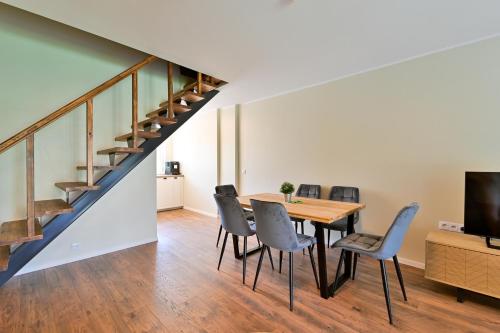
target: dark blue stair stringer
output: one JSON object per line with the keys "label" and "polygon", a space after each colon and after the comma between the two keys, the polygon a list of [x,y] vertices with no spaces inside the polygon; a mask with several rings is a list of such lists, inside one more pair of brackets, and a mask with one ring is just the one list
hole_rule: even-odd
{"label": "dark blue stair stringer", "polygon": [[8,269],[0,273],[0,287],[4,284],[60,234],[74,222],[87,210],[152,152],[190,118],[195,114],[218,93],[217,89],[203,94],[205,100],[190,104],[191,111],[180,114],[176,117],[178,123],[160,128],[161,137],[147,140],[140,146],[144,149],[144,153],[131,154],[120,163],[119,167],[103,176],[96,184],[100,185],[100,190],[85,192],[77,198],[71,203],[74,208],[73,212],[57,216],[47,223],[43,228],[43,239],[29,242],[21,244],[11,255],[9,260]]}

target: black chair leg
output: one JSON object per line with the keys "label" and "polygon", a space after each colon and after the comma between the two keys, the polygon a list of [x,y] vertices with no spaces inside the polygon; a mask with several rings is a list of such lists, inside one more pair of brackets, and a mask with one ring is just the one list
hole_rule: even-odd
{"label": "black chair leg", "polygon": [[357,265],[357,260],[359,255],[357,253],[353,253],[354,258],[353,262],[352,279],[353,280],[355,280],[355,277]]}
{"label": "black chair leg", "polygon": [[243,256],[243,284],[245,284],[246,271],[247,257],[247,236],[245,236],[244,239]]}
{"label": "black chair leg", "polygon": [[342,248],[338,264],[334,282],[332,297],[334,296],[338,285],[338,281],[340,274],[340,272],[345,254],[345,250],[343,249]]}
{"label": "black chair leg", "polygon": [[330,248],[330,236],[331,232],[329,228],[328,231],[328,240],[327,247]]}
{"label": "black chair leg", "polygon": [[283,251],[280,250],[279,255],[279,271],[280,275],[282,271],[282,265],[283,255]]}
{"label": "black chair leg", "polygon": [[393,324],[392,317],[392,313],[390,299],[390,295],[388,282],[386,268],[384,260],[379,260],[380,264],[382,279],[386,303],[389,319],[389,321],[391,325]]}
{"label": "black chair leg", "polygon": [[311,263],[315,279],[318,290],[320,288],[319,283],[316,266],[315,261],[312,250],[312,246],[309,246],[308,249]]}
{"label": "black chair leg", "polygon": [[[299,224],[301,224],[301,234],[304,234],[304,221],[303,221]],[[303,255],[305,255],[305,249],[303,249]]]}
{"label": "black chair leg", "polygon": [[295,225],[295,231],[297,234],[298,230],[298,222],[296,221],[294,221]]}
{"label": "black chair leg", "polygon": [[220,268],[220,267],[224,252],[228,236],[228,232],[226,230],[225,234],[223,244],[220,255],[220,257],[217,269],[218,271]]}
{"label": "black chair leg", "polygon": [[264,254],[266,249],[266,245],[263,245],[261,251],[258,264],[256,273],[252,290],[255,291],[256,286],[259,274],[262,264]]}
{"label": "black chair leg", "polygon": [[271,251],[269,246],[266,246],[268,252],[271,265],[272,269],[273,271],[274,269],[274,265],[272,257]]}
{"label": "black chair leg", "polygon": [[397,274],[398,278],[405,301],[407,301],[407,298],[404,285],[403,278],[398,261],[397,256],[394,256],[393,259]]}
{"label": "black chair leg", "polygon": [[344,231],[340,231],[341,235],[341,238],[344,238]]}
{"label": "black chair leg", "polygon": [[218,235],[216,246],[217,247],[218,247],[222,231],[222,225],[220,225]]}
{"label": "black chair leg", "polygon": [[256,234],[257,243],[258,241],[258,246],[261,247],[261,244],[258,236]]}
{"label": "black chair leg", "polygon": [[289,252],[289,283],[290,303],[290,311],[293,311],[293,300],[294,296],[293,277],[293,252]]}

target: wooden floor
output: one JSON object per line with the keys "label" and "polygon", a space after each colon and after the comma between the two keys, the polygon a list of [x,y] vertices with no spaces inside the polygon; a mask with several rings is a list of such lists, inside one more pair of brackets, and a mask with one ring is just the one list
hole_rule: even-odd
{"label": "wooden floor", "polygon": [[[241,262],[232,257],[232,247],[228,246],[220,271],[216,270],[218,251],[215,246],[218,224],[216,220],[183,210],[159,213],[158,242],[16,277],[0,288],[0,332],[258,332],[270,331],[277,332],[428,332],[500,332],[500,301],[479,295],[468,296],[464,304],[456,303],[455,289],[425,280],[421,270],[406,266],[402,267],[409,300],[406,304],[403,300],[392,264],[388,262],[395,326],[388,325],[378,263],[365,257],[360,257],[357,278],[342,287],[336,297],[327,300],[321,299],[315,285],[308,256],[296,254],[295,265],[295,312],[288,311],[288,284],[286,268],[281,275],[276,271],[271,271],[269,260],[265,259],[256,293],[251,290],[257,259],[256,255],[249,257],[247,285],[241,285]],[[328,249],[329,277],[332,279],[338,256],[337,251]],[[279,255],[273,252],[276,264]]]}

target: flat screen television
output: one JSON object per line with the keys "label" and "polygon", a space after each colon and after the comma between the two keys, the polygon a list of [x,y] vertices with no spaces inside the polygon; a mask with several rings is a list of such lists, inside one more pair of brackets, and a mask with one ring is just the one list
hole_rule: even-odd
{"label": "flat screen television", "polygon": [[464,221],[464,233],[486,237],[486,242],[489,247],[500,248],[491,244],[491,238],[500,238],[500,172],[465,172],[465,198]]}

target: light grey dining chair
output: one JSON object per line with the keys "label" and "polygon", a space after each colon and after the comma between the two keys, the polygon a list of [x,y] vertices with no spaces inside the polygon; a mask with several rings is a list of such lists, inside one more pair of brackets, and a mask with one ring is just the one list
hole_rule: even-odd
{"label": "light grey dining chair", "polygon": [[333,293],[335,293],[342,264],[345,259],[346,251],[350,251],[354,254],[354,258],[352,279],[354,280],[355,276],[357,261],[357,254],[361,254],[379,260],[387,310],[390,324],[393,324],[389,288],[386,269],[384,260],[391,258],[393,259],[398,278],[405,302],[407,298],[404,286],[403,278],[397,257],[397,254],[402,244],[405,235],[419,208],[418,203],[411,203],[400,210],[385,236],[381,236],[361,233],[353,233],[339,240],[333,244],[333,248],[341,248],[341,253],[334,282]]}
{"label": "light grey dining chair", "polygon": [[[309,198],[320,199],[321,195],[321,187],[320,185],[310,184],[300,184],[295,195],[295,196],[300,197]],[[301,229],[301,233],[304,234],[304,224],[305,220],[300,218],[292,218],[292,220],[295,224],[295,229],[297,233],[298,231],[298,226],[300,223]]]}
{"label": "light grey dining chair", "polygon": [[259,237],[263,245],[260,256],[254,282],[253,289],[255,291],[260,270],[265,250],[272,247],[281,251],[285,251],[289,253],[289,282],[290,310],[293,311],[293,253],[308,248],[312,267],[316,283],[317,288],[319,288],[319,284],[314,257],[312,253],[312,245],[316,243],[316,238],[308,235],[299,234],[295,231],[287,212],[284,206],[280,203],[262,201],[250,199],[255,219],[257,236]]}
{"label": "light grey dining chair", "polygon": [[[215,193],[218,194],[222,194],[237,197],[238,195],[237,191],[234,185],[230,184],[226,184],[228,185],[221,185],[215,186]],[[245,218],[248,220],[253,220],[253,212],[244,209]],[[220,225],[217,240],[216,247],[218,247],[222,231],[222,225]]]}
{"label": "light grey dining chair", "polygon": [[[217,194],[213,194],[221,217],[221,225],[225,230],[225,234],[217,268],[219,271],[222,260],[227,241],[228,235],[230,233],[234,235],[244,237],[243,262],[243,284],[245,284],[247,256],[247,237],[256,235],[255,223],[247,220],[245,213],[236,197],[231,195]],[[274,267],[270,250],[268,250],[272,268],[274,269]]]}

